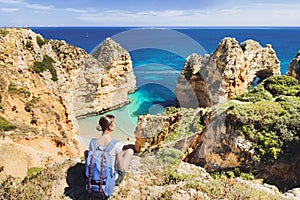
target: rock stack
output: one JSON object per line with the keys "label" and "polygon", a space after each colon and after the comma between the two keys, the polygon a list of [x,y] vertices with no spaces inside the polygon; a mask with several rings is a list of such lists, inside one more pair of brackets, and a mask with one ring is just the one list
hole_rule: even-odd
{"label": "rock stack", "polygon": [[224,38],[220,43],[215,52],[210,55],[206,55],[202,56],[195,54],[190,55],[186,60],[184,67],[178,79],[175,92],[177,98],[178,106],[185,107],[209,107],[218,103],[222,102],[247,91],[248,85],[249,87],[256,77],[262,80],[273,75],[280,75],[280,63],[275,53],[270,44],[263,48],[258,42],[252,40],[248,40],[240,44],[233,38]]}

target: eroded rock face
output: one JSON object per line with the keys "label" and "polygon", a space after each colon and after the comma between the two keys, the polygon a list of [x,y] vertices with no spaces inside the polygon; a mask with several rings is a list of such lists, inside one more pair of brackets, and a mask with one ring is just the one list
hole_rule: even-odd
{"label": "eroded rock face", "polygon": [[203,127],[203,116],[210,110],[201,108],[193,109],[181,109],[170,111],[173,108],[169,108],[170,110],[160,115],[145,115],[139,116],[137,126],[135,132],[135,147],[137,152],[141,152],[148,151],[160,147],[163,142],[163,147],[170,147],[175,148],[180,150],[186,154],[189,154],[192,147],[196,146],[197,139]]}
{"label": "eroded rock face", "polygon": [[300,82],[300,50],[295,57],[291,62],[288,67],[288,71],[286,75],[291,76],[299,80]]}
{"label": "eroded rock face", "polygon": [[[81,49],[70,45],[63,41],[51,40],[47,41],[41,36],[28,29],[1,29],[0,42],[0,89],[1,93],[0,100],[1,107],[0,116],[17,126],[17,130],[3,133],[3,137],[23,151],[34,152],[38,147],[40,152],[47,152],[50,148],[52,153],[46,155],[53,162],[65,157],[78,155],[82,153],[81,145],[75,140],[78,127],[76,117],[103,112],[122,105],[128,102],[127,94],[135,90],[135,78],[133,74],[131,60],[129,54],[109,38],[101,44],[102,48],[111,50],[104,53],[100,52],[100,56],[98,60]],[[39,145],[31,141],[38,141],[42,144],[47,143],[50,145]],[[40,158],[40,166],[44,166],[44,159]],[[27,164],[25,168],[32,167]],[[22,148],[27,144],[28,148]],[[35,166],[38,162],[32,162]],[[25,164],[31,161],[24,161]]]}
{"label": "eroded rock face", "polygon": [[213,54],[209,55],[201,56],[193,54],[187,58],[183,69],[178,79],[175,91],[177,99],[178,105],[182,107],[209,107],[218,103],[223,102],[235,96],[243,93],[247,91],[247,87],[253,82],[256,77],[263,79],[273,75],[280,75],[280,63],[275,53],[270,44],[263,48],[258,42],[252,40],[248,40],[239,45],[237,41],[233,38],[224,38],[219,45]]}
{"label": "eroded rock face", "polygon": [[[129,53],[117,43],[108,37],[102,42],[92,54],[96,60],[90,58],[84,71],[84,76],[79,76],[77,79],[77,88],[80,92],[77,96],[77,107],[80,107],[76,111],[76,116],[81,115],[85,115],[88,113],[97,113],[102,112],[116,108],[128,103],[128,93],[134,92],[136,88],[136,79],[133,73],[132,62]],[[88,63],[101,63],[101,69],[96,68]]]}
{"label": "eroded rock face", "polygon": [[210,172],[222,169],[239,167],[248,165],[252,158],[254,153],[251,143],[242,135],[236,132],[233,127],[229,126],[226,122],[226,111],[217,114],[213,112],[208,115],[213,115],[207,119],[204,130],[198,138],[197,145],[193,147],[193,151],[188,157],[188,162],[195,164],[204,166],[205,169]]}

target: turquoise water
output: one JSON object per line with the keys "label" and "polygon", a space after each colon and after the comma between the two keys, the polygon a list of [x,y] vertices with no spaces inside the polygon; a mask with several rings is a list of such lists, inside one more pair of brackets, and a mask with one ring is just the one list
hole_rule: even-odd
{"label": "turquoise water", "polygon": [[[250,39],[257,40],[263,47],[267,44],[272,44],[281,63],[281,73],[286,74],[289,62],[293,59],[300,48],[300,28],[296,27],[288,28],[270,27],[266,28],[260,27],[229,28],[223,27],[214,27],[210,28],[202,27],[172,28],[173,31],[161,31],[161,29],[154,34],[148,32],[141,36],[141,31],[129,32],[136,29],[128,27],[36,27],[31,29],[49,39],[61,39],[71,44],[82,48],[89,52],[91,51],[107,37],[112,37],[130,52],[137,81],[137,91],[133,94],[129,95],[130,104],[110,112],[116,116],[117,126],[114,135],[124,141],[132,140],[138,116],[147,113],[153,114],[160,113],[164,108],[175,104],[174,90],[179,73],[183,66],[186,56],[194,52],[200,54],[213,52],[221,40],[225,37],[234,37],[240,42]],[[80,128],[80,133],[83,143],[91,137],[95,137],[98,133],[95,128],[98,120],[100,116],[95,116],[78,120]]]}

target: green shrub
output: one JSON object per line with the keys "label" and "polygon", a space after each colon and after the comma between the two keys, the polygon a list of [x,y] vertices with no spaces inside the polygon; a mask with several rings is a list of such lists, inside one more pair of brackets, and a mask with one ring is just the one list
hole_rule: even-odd
{"label": "green shrub", "polygon": [[17,94],[18,90],[15,84],[14,83],[10,83],[10,85],[8,87],[8,92],[11,94]]}
{"label": "green shrub", "polygon": [[31,167],[33,168],[29,168],[27,171],[27,175],[25,176],[30,177],[31,177],[36,175],[44,170],[43,168],[37,167]]}
{"label": "green shrub", "polygon": [[15,125],[13,125],[8,121],[2,117],[0,115],[0,130],[4,131],[8,131],[13,130],[17,128]]}
{"label": "green shrub", "polygon": [[1,30],[0,28],[0,37],[4,37],[9,34],[9,31],[6,29],[2,28]]}
{"label": "green shrub", "polygon": [[273,96],[272,95],[270,92],[266,91],[263,87],[259,86],[254,88],[247,93],[245,93],[241,95],[235,97],[232,99],[248,102],[252,102],[254,103],[260,101],[271,101]]}
{"label": "green shrub", "polygon": [[233,98],[232,99],[248,102],[268,101],[272,101],[272,98],[275,97],[282,95],[289,96],[299,96],[300,92],[300,85],[298,84],[298,80],[292,77],[288,76],[275,76],[265,79],[259,86],[255,87],[248,92]]}
{"label": "green shrub", "polygon": [[184,155],[180,150],[173,148],[163,148],[158,151],[158,162],[161,163],[174,164],[178,164],[180,162]]}
{"label": "green shrub", "polygon": [[289,96],[293,96],[298,95],[296,94],[300,92],[300,85],[298,84],[298,80],[290,76],[275,76],[265,80],[263,83],[265,89],[269,91],[273,96],[285,95]]}
{"label": "green shrub", "polygon": [[25,106],[25,110],[28,112],[30,112],[32,108],[34,105],[35,104],[37,103],[40,98],[41,97],[37,97],[33,96],[31,100],[27,102],[26,102]]}
{"label": "green shrub", "polygon": [[166,172],[167,178],[166,182],[170,184],[176,184],[187,179],[188,178],[190,177],[186,174],[178,173],[177,170],[172,169],[168,169]]}
{"label": "green shrub", "polygon": [[33,44],[31,40],[27,40],[25,44],[24,43],[24,47],[28,49],[28,50],[32,50],[33,48]]}
{"label": "green shrub", "polygon": [[39,47],[41,47],[45,44],[46,44],[47,41],[39,36],[38,34],[36,37],[37,44],[38,42]]}
{"label": "green shrub", "polygon": [[299,137],[300,127],[300,97],[281,96],[280,98],[277,98],[276,102],[260,102],[249,104],[237,104],[227,111],[227,122],[233,125],[235,130],[245,135],[253,144],[253,146],[257,154],[257,161],[262,161],[268,163],[273,163],[281,154],[287,156],[287,152],[292,151],[291,147],[296,138]]}
{"label": "green shrub", "polygon": [[14,94],[23,95],[25,97],[29,97],[31,93],[30,92],[29,90],[21,86],[18,86],[14,83],[10,83],[8,87],[8,93],[10,94]]}
{"label": "green shrub", "polygon": [[172,108],[170,109],[166,109],[166,111],[165,112],[169,114],[174,116],[174,118],[179,118],[174,126],[173,124],[173,128],[169,134],[165,139],[165,143],[166,142],[176,141],[187,137],[198,132],[201,132],[204,127],[204,123],[202,118],[206,111],[205,110],[200,108],[196,110],[194,109],[178,108],[176,109]]}
{"label": "green shrub", "polygon": [[42,62],[35,61],[32,68],[33,68],[33,70],[37,73],[41,73],[45,71],[45,70],[49,70],[52,76],[51,80],[56,81],[58,80],[56,71],[52,64],[54,63],[54,60],[50,57],[46,55],[44,55],[43,60]]}

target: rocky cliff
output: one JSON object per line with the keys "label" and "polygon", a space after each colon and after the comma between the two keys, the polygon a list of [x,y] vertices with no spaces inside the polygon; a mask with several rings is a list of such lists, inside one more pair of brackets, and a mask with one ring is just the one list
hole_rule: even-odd
{"label": "rocky cliff", "polygon": [[231,100],[225,103],[216,105],[208,109],[201,111],[198,109],[175,109],[171,112],[167,110],[161,116],[140,116],[138,126],[136,132],[136,144],[137,150],[151,151],[166,147],[170,147],[178,149],[185,154],[184,159],[189,162],[198,165],[203,166],[207,171],[212,172],[222,170],[229,170],[237,168],[243,172],[252,173],[270,183],[275,184],[282,189],[295,187],[300,185],[299,156],[299,136],[300,131],[299,127],[299,109],[300,101],[299,97],[300,87],[297,80],[291,77],[279,76],[273,76],[262,81],[260,85],[246,93],[238,96]]}
{"label": "rocky cliff", "polygon": [[[129,54],[111,39],[106,39],[100,47],[109,51],[98,50],[100,56],[96,59],[81,49],[70,45],[63,41],[51,40],[46,40],[41,36],[28,29],[11,29],[0,29],[0,66],[1,70],[0,79],[0,129],[1,134],[0,157],[0,167],[10,174],[17,176],[24,176],[29,168],[37,166],[41,167],[65,157],[75,156],[82,153],[80,146],[75,140],[78,129],[76,117],[103,112],[127,103],[127,93],[135,90],[135,78],[133,74],[131,60]],[[17,159],[9,159],[12,155],[18,155]]]}
{"label": "rocky cliff", "polygon": [[280,63],[275,52],[270,45],[263,47],[257,42],[252,40],[248,40],[240,44],[233,38],[224,38],[220,43],[215,51],[210,55],[201,56],[196,54],[191,55],[187,58],[178,80],[175,91],[177,99],[178,105],[182,107],[208,107],[227,100],[237,95],[244,93],[251,84],[257,77],[261,80],[273,75],[280,75]]}
{"label": "rocky cliff", "polygon": [[291,76],[299,80],[300,82],[300,50],[295,57],[291,62],[288,67],[288,71],[286,75]]}

